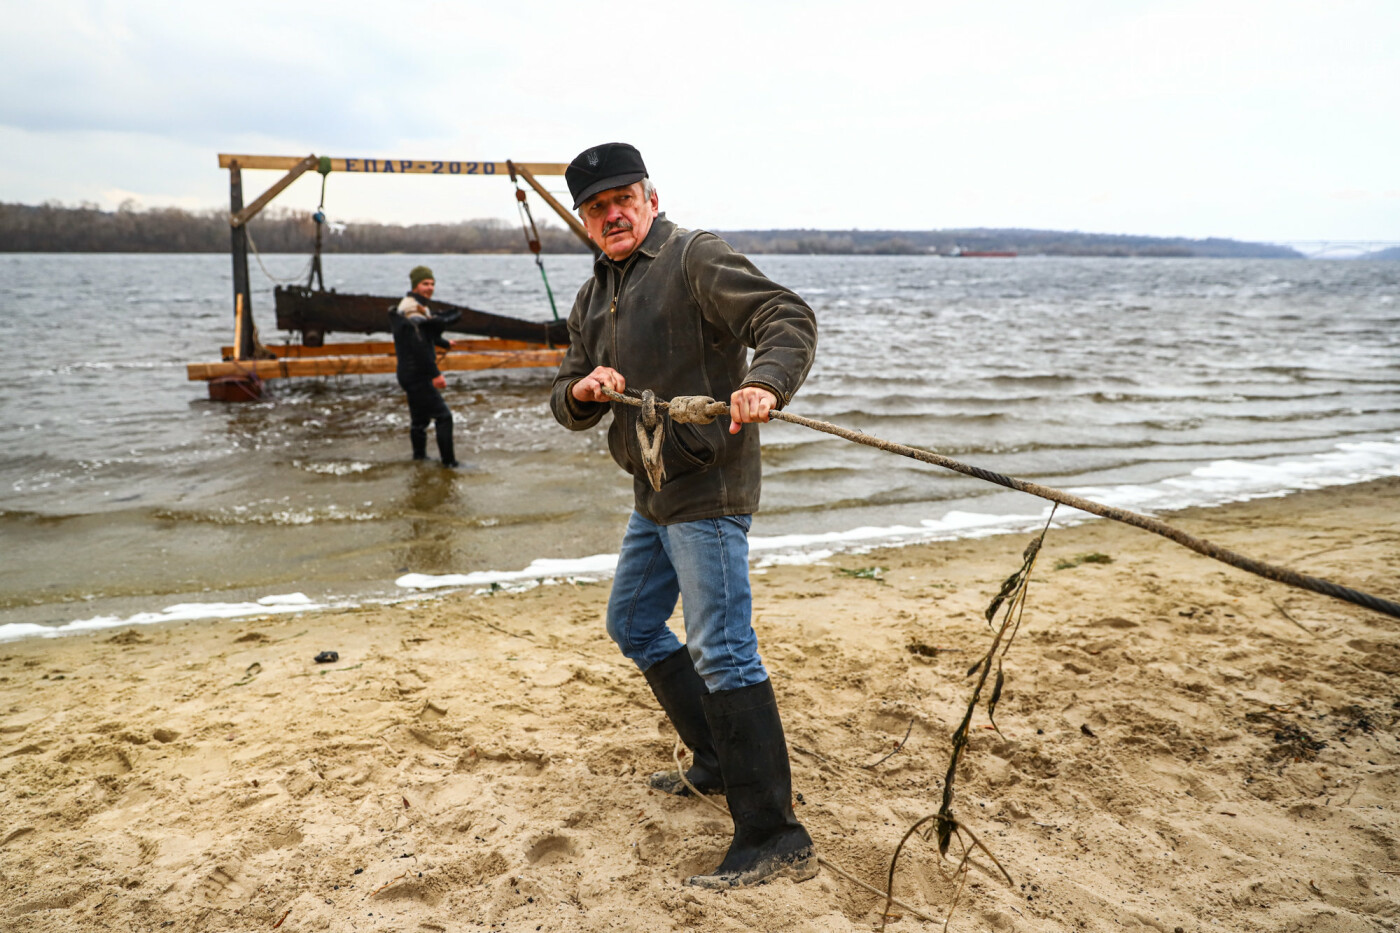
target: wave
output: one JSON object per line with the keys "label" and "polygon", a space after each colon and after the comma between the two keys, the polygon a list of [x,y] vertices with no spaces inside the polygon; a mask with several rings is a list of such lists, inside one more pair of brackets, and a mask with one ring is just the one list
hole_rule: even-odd
{"label": "wave", "polygon": [[143,371],[170,369],[184,369],[186,362],[170,360],[129,360],[127,361],[75,361],[48,368],[35,370],[29,375],[34,376],[52,376],[88,372],[111,372],[132,370]]}
{"label": "wave", "polygon": [[281,508],[269,511],[254,511],[250,506],[237,506],[217,511],[203,512],[187,510],[157,509],[151,513],[158,520],[182,523],[219,525],[223,526],[256,525],[294,526],[344,522],[359,522],[376,521],[382,517],[380,513],[333,505],[320,508]]}
{"label": "wave", "polygon": [[289,594],[265,596],[254,602],[232,603],[186,603],[171,605],[160,611],[138,613],[129,617],[111,616],[100,616],[74,621],[58,626],[48,626],[32,623],[12,623],[0,625],[0,642],[29,637],[55,637],[122,626],[155,624],[165,622],[236,618],[257,615],[296,613],[331,608],[333,604],[315,602],[300,592]]}
{"label": "wave", "polygon": [[903,423],[918,424],[927,428],[929,419],[934,418],[940,422],[978,425],[993,424],[1009,421],[1026,420],[1015,414],[1003,411],[980,413],[909,411],[905,412],[872,412],[868,410],[846,409],[847,410],[822,413],[821,419],[830,421],[845,427],[858,428],[879,425],[886,431]]}
{"label": "wave", "polygon": [[1039,388],[1053,388],[1059,386],[1073,385],[1081,381],[1079,376],[1055,373],[1032,373],[1023,375],[1017,374],[998,374],[981,380],[982,384],[997,386],[1008,386],[1020,388],[1030,387]]}
{"label": "wave", "polygon": [[347,476],[366,472],[375,468],[373,464],[352,461],[348,462],[317,462],[293,460],[292,466],[314,474],[338,476]]}
{"label": "wave", "polygon": [[[1302,458],[1275,462],[1223,460],[1151,484],[1077,487],[1067,491],[1109,506],[1158,512],[1221,504],[1400,475],[1400,438],[1392,440],[1338,444],[1334,450]],[[771,536],[750,535],[750,551],[760,569],[774,563],[816,562],[839,551],[1026,531],[1045,521],[1050,509],[1048,505],[1037,513],[997,514],[953,510],[909,524],[867,526],[814,533]],[[594,579],[614,572],[617,554],[595,554],[584,558],[539,560],[518,571],[482,571],[465,574],[405,574],[394,581],[402,588],[417,590],[507,585],[529,585],[575,579]],[[1059,510],[1059,523],[1085,521],[1093,516],[1071,509]]]}

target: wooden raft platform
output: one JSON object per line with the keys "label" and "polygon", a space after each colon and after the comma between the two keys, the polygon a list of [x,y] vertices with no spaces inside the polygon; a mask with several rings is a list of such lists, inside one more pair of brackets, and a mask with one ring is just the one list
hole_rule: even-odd
{"label": "wooden raft platform", "polygon": [[[323,344],[330,332],[373,334],[387,330],[386,312],[402,297],[344,294],[325,289],[321,268],[323,211],[315,213],[316,236],[311,268],[304,286],[277,286],[274,293],[279,328],[301,332],[301,344],[266,347],[257,342],[247,256],[252,246],[247,224],[296,179],[313,170],[322,176],[322,206],[327,176],[338,172],[372,173],[398,177],[406,173],[508,177],[526,217],[530,216],[528,202],[516,179],[523,179],[560,217],[570,230],[596,253],[598,249],[576,217],[538,181],[536,174],[564,175],[565,163],[347,158],[311,155],[296,157],[220,154],[219,166],[229,171],[231,248],[234,301],[234,347],[224,347],[222,362],[187,364],[187,379],[206,382],[211,400],[237,402],[261,399],[264,379],[393,373],[397,367],[392,343],[382,342]],[[440,371],[466,371],[499,368],[558,367],[569,339],[564,321],[534,322],[434,301],[431,308],[457,311],[461,317],[448,329],[475,335],[477,339],[459,340],[453,350],[438,354]],[[242,172],[246,169],[282,170],[286,174],[248,205],[243,202]],[[531,217],[526,236],[543,278],[539,238]],[[544,282],[553,309],[553,297],[546,278]]]}
{"label": "wooden raft platform", "polygon": [[[327,343],[318,347],[285,344],[265,347],[273,359],[235,359],[234,346],[222,347],[222,362],[186,364],[189,381],[211,381],[238,377],[264,379],[395,373],[396,357],[393,343],[386,341]],[[444,372],[503,368],[558,367],[567,351],[563,348],[547,348],[530,342],[488,338],[484,339],[458,339],[453,350],[438,353],[438,368]]]}

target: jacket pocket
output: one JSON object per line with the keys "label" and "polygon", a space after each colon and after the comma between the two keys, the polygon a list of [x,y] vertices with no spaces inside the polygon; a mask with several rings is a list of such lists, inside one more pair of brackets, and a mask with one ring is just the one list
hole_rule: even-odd
{"label": "jacket pocket", "polygon": [[[675,479],[708,469],[718,461],[719,441],[715,429],[724,427],[717,422],[710,425],[693,425],[667,421],[661,451],[665,474],[663,485]],[[609,451],[615,462],[631,475],[644,477],[645,469],[641,454],[641,444],[637,436],[637,426],[640,419],[630,407],[614,417],[608,432]]]}
{"label": "jacket pocket", "polygon": [[718,421],[709,425],[668,422],[668,431],[662,447],[669,478],[706,469],[714,465],[717,459],[718,441],[712,436],[716,427],[720,426]]}

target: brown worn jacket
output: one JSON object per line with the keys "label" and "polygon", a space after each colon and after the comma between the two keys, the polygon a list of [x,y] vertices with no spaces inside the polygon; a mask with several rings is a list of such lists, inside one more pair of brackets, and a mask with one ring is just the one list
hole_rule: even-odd
{"label": "brown worn jacket", "polygon": [[679,395],[703,395],[727,402],[732,392],[746,385],[762,386],[777,395],[779,407],[787,404],[804,381],[813,359],[817,337],[814,313],[799,296],[767,278],[715,234],[681,229],[660,214],[640,247],[620,263],[599,255],[592,278],[581,287],[569,318],[570,346],[552,388],[551,409],[558,420],[573,431],[590,428],[611,408],[614,412],[607,439],[613,459],[633,476],[636,510],[658,525],[754,512],[759,505],[761,474],[758,430],[752,425],[730,436],[727,417],[705,426],[667,422],[662,454],[667,476],[660,491],[653,491],[645,476],[635,424],[641,410],[630,405],[577,402],[570,393],[573,384],[600,365],[614,368],[626,378],[629,394],[650,388],[663,401]]}

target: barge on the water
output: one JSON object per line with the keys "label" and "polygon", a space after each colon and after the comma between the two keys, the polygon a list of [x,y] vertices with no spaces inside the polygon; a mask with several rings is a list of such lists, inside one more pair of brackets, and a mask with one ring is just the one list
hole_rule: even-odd
{"label": "barge on the water", "polygon": [[[562,163],[473,162],[466,161],[347,159],[311,155],[304,158],[220,154],[220,166],[230,173],[230,224],[232,233],[234,340],[218,362],[187,364],[187,378],[208,383],[209,398],[224,401],[259,400],[266,379],[330,376],[395,372],[396,364],[392,341],[325,342],[330,333],[374,334],[388,331],[388,313],[400,297],[347,294],[325,289],[321,273],[322,210],[314,216],[317,226],[311,273],[305,286],[278,286],[274,291],[278,329],[298,335],[299,342],[265,346],[259,341],[253,319],[248,260],[250,241],[246,224],[299,176],[315,168],[324,180],[333,172],[345,171],[393,174],[497,175],[511,178],[527,224],[524,234],[540,268],[540,242],[520,180],[524,181],[560,216],[571,231],[596,251],[579,221],[538,182],[537,175],[562,175],[567,166]],[[438,365],[442,371],[558,366],[569,341],[564,321],[536,322],[431,300],[430,307],[461,312],[461,319],[449,330],[474,336],[471,340],[455,340],[453,349],[441,355]],[[248,206],[243,204],[242,169],[280,169],[287,173]]]}

